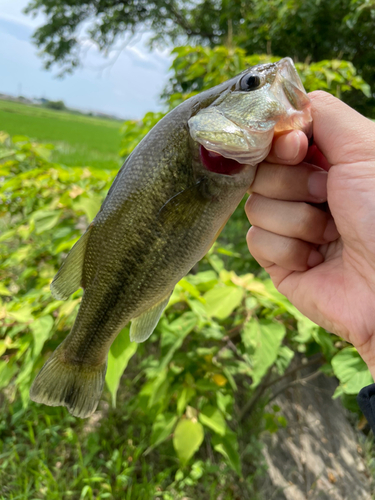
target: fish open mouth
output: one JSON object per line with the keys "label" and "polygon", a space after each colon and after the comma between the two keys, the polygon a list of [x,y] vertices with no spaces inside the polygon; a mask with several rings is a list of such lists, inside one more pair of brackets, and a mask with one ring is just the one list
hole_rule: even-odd
{"label": "fish open mouth", "polygon": [[202,145],[200,145],[200,155],[202,162],[206,169],[210,171],[218,174],[231,176],[240,173],[246,166],[246,164],[239,163],[239,162],[231,158],[227,158],[218,153],[211,151],[207,149]]}

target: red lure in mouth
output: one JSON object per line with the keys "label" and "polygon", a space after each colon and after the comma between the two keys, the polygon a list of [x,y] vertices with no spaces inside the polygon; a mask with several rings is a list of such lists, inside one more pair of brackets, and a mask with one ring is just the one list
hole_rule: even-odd
{"label": "red lure in mouth", "polygon": [[242,171],[246,166],[232,159],[226,158],[219,154],[208,150],[201,145],[200,148],[200,156],[203,164],[209,171],[224,175],[234,175]]}

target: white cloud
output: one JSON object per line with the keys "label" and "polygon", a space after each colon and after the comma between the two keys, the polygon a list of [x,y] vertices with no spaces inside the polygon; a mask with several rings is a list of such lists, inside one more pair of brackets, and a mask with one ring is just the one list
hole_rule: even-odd
{"label": "white cloud", "polygon": [[0,19],[2,19],[20,24],[33,28],[37,27],[41,24],[43,20],[43,16],[39,15],[35,17],[31,15],[26,15],[22,12],[30,2],[30,0],[0,0]]}

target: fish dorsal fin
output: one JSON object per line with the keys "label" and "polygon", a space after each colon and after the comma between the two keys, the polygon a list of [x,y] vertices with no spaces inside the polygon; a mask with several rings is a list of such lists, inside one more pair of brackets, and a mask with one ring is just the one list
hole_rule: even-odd
{"label": "fish dorsal fin", "polygon": [[84,259],[91,226],[86,231],[72,248],[53,280],[50,287],[53,297],[58,300],[65,300],[81,286],[83,269],[83,263]]}
{"label": "fish dorsal fin", "polygon": [[163,311],[167,305],[169,299],[172,292],[166,296],[166,297],[146,311],[139,316],[135,318],[131,321],[130,334],[130,340],[138,343],[143,342],[148,339],[154,330],[160,318]]}

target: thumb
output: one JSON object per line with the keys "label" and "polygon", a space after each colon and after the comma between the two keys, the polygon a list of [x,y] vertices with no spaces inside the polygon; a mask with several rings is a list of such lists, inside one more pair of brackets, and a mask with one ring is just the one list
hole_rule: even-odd
{"label": "thumb", "polygon": [[331,165],[355,163],[361,161],[375,161],[375,123],[366,118],[344,103],[332,95],[322,91],[315,91],[309,94],[312,107],[313,127],[314,141],[327,159]]}

